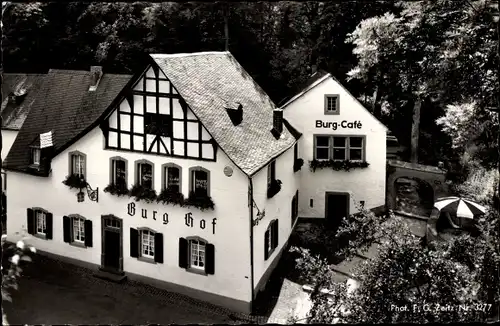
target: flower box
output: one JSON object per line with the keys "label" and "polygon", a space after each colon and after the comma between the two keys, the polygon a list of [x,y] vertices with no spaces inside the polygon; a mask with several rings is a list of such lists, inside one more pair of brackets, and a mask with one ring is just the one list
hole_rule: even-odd
{"label": "flower box", "polygon": [[270,198],[274,197],[281,189],[281,184],[282,184],[281,180],[279,180],[275,179],[277,180],[272,180],[269,186],[268,187],[267,193],[267,197]]}
{"label": "flower box", "polygon": [[294,161],[294,163],[293,168],[294,172],[298,172],[300,170],[304,163],[304,160],[301,158],[300,158]]}
{"label": "flower box", "polygon": [[194,192],[190,192],[189,196],[186,202],[185,201],[185,206],[191,206],[196,207],[203,211],[208,209],[213,210],[215,205],[210,196],[203,196],[195,195],[195,193]]}
{"label": "flower box", "polygon": [[166,188],[168,189],[161,190],[163,191],[158,195],[157,200],[158,203],[169,204],[175,205],[184,206],[185,202],[185,200],[183,194],[170,188]]}
{"label": "flower box", "polygon": [[137,201],[144,201],[150,203],[156,200],[157,199],[157,195],[155,190],[143,187],[142,185],[137,184],[132,187],[132,188],[129,193],[129,197],[135,197],[136,202]]}
{"label": "flower box", "polygon": [[339,170],[349,171],[350,169],[361,168],[365,168],[369,166],[369,163],[365,161],[353,161],[345,160],[341,161],[333,160],[319,160],[313,159],[315,160],[309,161],[310,169],[313,173],[318,169],[330,168],[335,171],[341,171]]}
{"label": "flower box", "polygon": [[74,188],[79,189],[86,188],[87,184],[86,179],[76,174],[72,174],[67,176],[63,183],[64,184],[72,189]]}
{"label": "flower box", "polygon": [[119,196],[129,195],[129,190],[125,184],[114,184],[110,183],[106,188],[105,187],[103,191],[108,193],[112,195]]}

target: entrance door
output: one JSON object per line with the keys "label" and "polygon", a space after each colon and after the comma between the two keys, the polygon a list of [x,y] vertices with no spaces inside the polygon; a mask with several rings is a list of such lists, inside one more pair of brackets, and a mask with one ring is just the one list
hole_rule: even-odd
{"label": "entrance door", "polygon": [[119,270],[120,250],[120,233],[113,231],[109,230],[105,230],[105,234],[104,235],[105,239],[104,243],[105,251],[105,258],[104,267],[108,269],[114,269]]}
{"label": "entrance door", "polygon": [[328,224],[335,228],[339,226],[343,218],[349,216],[349,194],[345,193],[327,193],[326,195],[325,216]]}
{"label": "entrance door", "polygon": [[112,215],[108,215],[106,216],[102,216],[102,247],[101,264],[103,270],[116,273],[121,273],[123,270],[122,243],[122,220]]}

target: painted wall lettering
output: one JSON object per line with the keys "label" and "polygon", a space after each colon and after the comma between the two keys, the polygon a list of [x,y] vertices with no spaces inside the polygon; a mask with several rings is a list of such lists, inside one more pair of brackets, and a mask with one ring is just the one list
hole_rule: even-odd
{"label": "painted wall lettering", "polygon": [[185,225],[191,227],[193,227],[193,222],[192,213],[188,213],[186,214],[185,215]]}
{"label": "painted wall lettering", "polygon": [[[190,212],[186,213],[184,217],[185,225],[189,227],[194,227],[194,221],[193,214]],[[127,212],[129,216],[134,216],[136,212],[136,202],[132,202],[127,205]],[[169,223],[169,214],[165,212],[161,215],[163,224],[166,225]],[[202,218],[199,222],[199,228],[203,230],[206,229],[206,220]],[[148,219],[148,213],[147,209],[141,209],[141,218]],[[157,220],[156,216],[162,214],[155,210],[149,215],[153,220]],[[216,223],[217,218],[212,218],[212,231],[215,235]]]}
{"label": "painted wall lettering", "polygon": [[359,121],[351,121],[349,122],[346,120],[341,121],[340,124],[338,122],[324,121],[320,120],[316,120],[316,128],[329,128],[333,130],[337,130],[339,126],[344,129],[361,129],[363,124]]}
{"label": "painted wall lettering", "polygon": [[127,205],[128,213],[130,216],[134,216],[135,214],[135,204],[136,203],[132,202]]}

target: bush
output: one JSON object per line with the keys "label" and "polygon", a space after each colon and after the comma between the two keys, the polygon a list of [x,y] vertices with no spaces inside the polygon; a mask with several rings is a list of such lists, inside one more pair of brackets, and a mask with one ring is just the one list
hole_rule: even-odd
{"label": "bush", "polygon": [[157,200],[158,204],[160,202],[164,204],[171,204],[175,206],[175,205],[184,206],[185,202],[183,194],[173,190],[170,188],[169,188],[162,190],[162,191],[158,196]]}
{"label": "bush", "polygon": [[79,189],[85,188],[87,185],[87,184],[86,180],[78,175],[72,174],[67,176],[63,183],[64,184],[72,189],[74,188]]}
{"label": "bush", "polygon": [[[31,258],[30,255],[36,253],[36,249],[32,246],[27,245],[21,240],[16,243],[17,244],[6,245],[6,235],[2,235],[1,242],[3,256],[7,252],[11,253],[8,258],[9,263],[7,272],[4,272],[4,263],[2,260],[2,286],[1,284],[2,300],[12,302],[10,290],[18,290],[18,279],[21,275],[22,270],[21,266],[22,262],[31,262]],[[4,310],[2,310],[2,325],[8,325],[8,321]]]}
{"label": "bush", "polygon": [[157,195],[155,190],[143,187],[142,185],[137,184],[132,187],[132,188],[129,193],[129,197],[135,197],[136,202],[137,201],[144,201],[149,203],[153,202],[157,199]]}

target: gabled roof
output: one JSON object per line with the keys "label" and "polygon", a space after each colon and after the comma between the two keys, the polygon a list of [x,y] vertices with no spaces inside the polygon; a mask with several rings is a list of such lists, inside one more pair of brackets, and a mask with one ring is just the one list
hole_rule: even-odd
{"label": "gabled roof", "polygon": [[308,80],[295,89],[291,94],[282,99],[279,103],[280,107],[283,108],[294,100],[302,95],[310,89],[322,81],[326,79],[329,74],[323,70],[319,70],[311,75]]}
{"label": "gabled roof", "polygon": [[[283,128],[283,135],[280,139],[276,139],[271,132],[273,125],[273,111],[276,107],[270,98],[259,86],[229,52],[202,52],[190,54],[151,54],[152,58],[180,94],[220,147],[237,166],[246,174],[251,176],[273,159],[295,144],[296,139],[287,128]],[[243,118],[240,124],[234,126],[225,109],[234,103],[241,103],[243,107]]]}
{"label": "gabled roof", "polygon": [[[51,150],[55,153],[77,137],[96,121],[110,105],[131,78],[129,75],[104,74],[101,79],[96,91],[92,92],[88,91],[91,81],[91,75],[89,71],[56,70],[50,70],[45,77],[38,93],[32,105],[31,110],[10,150],[5,162],[4,167],[8,169],[23,171],[28,171],[30,153],[28,149],[38,138],[41,133],[52,131],[53,146]],[[40,174],[45,175],[49,172],[41,170]]]}
{"label": "gabled roof", "polygon": [[43,82],[45,74],[18,74],[4,73],[2,77],[2,85],[1,89],[2,93],[1,114],[2,118],[2,129],[15,130],[20,130],[35,100],[37,94]]}
{"label": "gabled roof", "polygon": [[377,118],[368,110],[367,110],[363,104],[346,89],[342,83],[329,73],[321,70],[316,73],[312,75],[309,79],[299,91],[295,93],[296,94],[288,99],[287,101],[286,97],[282,102],[286,102],[279,108],[285,109],[288,105],[292,103],[296,100],[304,95],[312,89],[326,80],[331,78],[347,93],[365,110],[382,126],[383,126],[387,132],[389,129]]}

